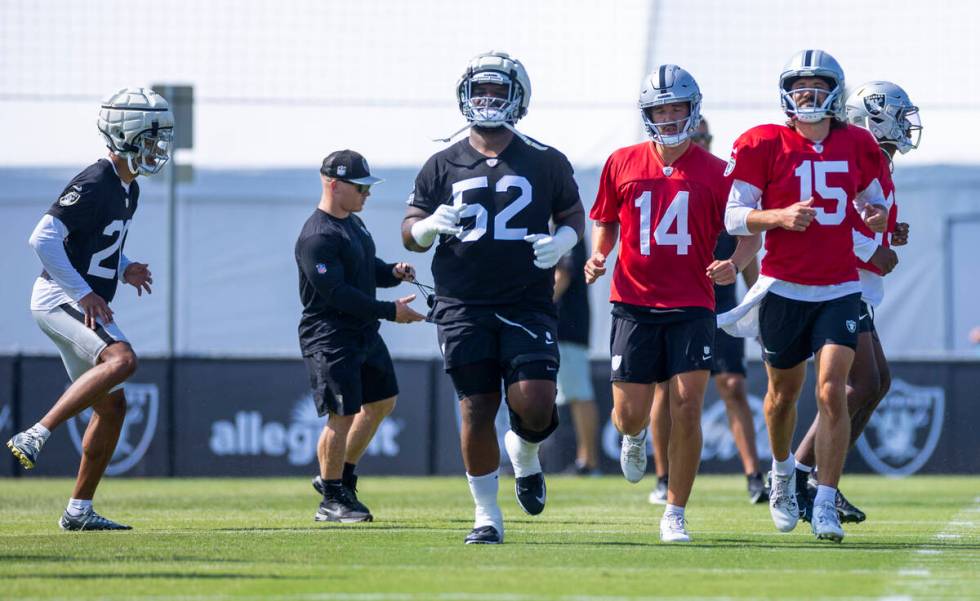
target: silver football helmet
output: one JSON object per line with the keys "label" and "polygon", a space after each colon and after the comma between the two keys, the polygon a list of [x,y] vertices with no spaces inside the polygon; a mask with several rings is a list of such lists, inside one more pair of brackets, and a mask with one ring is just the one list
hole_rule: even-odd
{"label": "silver football helmet", "polygon": [[905,91],[898,85],[885,81],[873,81],[863,84],[851,94],[846,103],[846,113],[847,121],[869,130],[881,146],[893,145],[902,155],[918,147],[921,137],[922,127],[917,106],[913,104]]}
{"label": "silver football helmet", "polygon": [[[651,138],[659,144],[670,147],[679,145],[689,138],[697,128],[701,118],[700,111],[702,98],[698,84],[691,74],[681,67],[671,64],[665,64],[660,66],[643,79],[638,104],[645,127]],[[655,124],[646,113],[648,108],[686,101],[690,109],[689,114],[685,119]],[[665,133],[667,128],[676,129],[675,133]]]}
{"label": "silver football helmet", "polygon": [[[476,56],[470,60],[466,70],[457,83],[457,97],[462,115],[473,125],[490,128],[503,126],[507,124],[512,126],[527,113],[531,95],[531,84],[527,73],[521,62],[503,52],[491,51]],[[474,96],[474,87],[479,84],[499,84],[507,88],[506,97],[502,98],[491,96]]]}
{"label": "silver football helmet", "polygon": [[[797,53],[787,62],[780,76],[779,83],[782,107],[787,116],[805,123],[815,123],[827,118],[844,119],[844,73],[838,62],[826,51],[815,49],[807,49]],[[791,90],[794,81],[802,77],[817,77],[825,80],[830,88],[830,92],[817,88],[801,88]],[[813,98],[813,106],[798,106],[793,95],[809,91]]]}
{"label": "silver football helmet", "polygon": [[127,160],[131,171],[135,174],[148,175],[158,173],[170,158],[173,139],[174,118],[167,101],[151,89],[134,87],[121,89],[103,100],[98,119],[98,128],[111,152]]}

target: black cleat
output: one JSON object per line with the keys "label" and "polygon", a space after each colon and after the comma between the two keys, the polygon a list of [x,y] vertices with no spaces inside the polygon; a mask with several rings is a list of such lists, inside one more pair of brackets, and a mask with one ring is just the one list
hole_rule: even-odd
{"label": "black cleat", "polygon": [[816,487],[810,487],[808,479],[809,474],[797,468],[796,473],[796,493],[800,519],[808,523],[812,522],[813,504],[816,494]]}
{"label": "black cleat", "polygon": [[[357,476],[353,476],[351,482],[343,484],[347,491],[353,506],[356,510],[364,513],[371,514],[370,510],[357,498],[356,489]],[[313,488],[322,496],[326,494],[325,484],[321,476],[317,475],[312,480]]]}
{"label": "black cleat", "polygon": [[495,527],[487,525],[475,528],[465,537],[465,544],[501,544],[503,540],[501,535]]}
{"label": "black cleat", "polygon": [[848,501],[838,489],[835,500],[835,505],[839,518],[842,523],[862,523],[866,518],[866,514]]}
{"label": "black cleat", "polygon": [[78,516],[71,516],[66,510],[59,521],[59,526],[62,530],[71,531],[93,531],[116,530],[132,530],[130,526],[117,523],[102,516],[89,507],[85,512]]}
{"label": "black cleat", "polygon": [[515,486],[516,496],[519,504],[526,513],[530,515],[537,515],[541,513],[545,507],[546,497],[546,487],[543,472],[539,472],[530,476],[520,477],[515,479]]}
{"label": "black cleat", "polygon": [[753,504],[768,503],[769,497],[769,492],[766,486],[762,475],[759,471],[755,473],[747,476],[747,487],[750,503]]}
{"label": "black cleat", "polygon": [[325,492],[321,503],[314,517],[315,521],[321,522],[325,521],[347,523],[374,521],[369,511],[362,511],[358,509],[348,490],[344,485],[338,486],[324,486]]}

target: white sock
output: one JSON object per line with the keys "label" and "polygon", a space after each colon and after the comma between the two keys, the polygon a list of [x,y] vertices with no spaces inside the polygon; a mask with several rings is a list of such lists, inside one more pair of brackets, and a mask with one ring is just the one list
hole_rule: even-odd
{"label": "white sock", "polygon": [[538,451],[541,443],[533,443],[525,440],[518,435],[516,437],[519,442],[519,450],[516,457],[510,457],[515,477],[524,477],[536,474],[542,472]]}
{"label": "white sock", "polygon": [[70,516],[75,517],[79,516],[86,512],[92,505],[92,500],[87,500],[70,498],[67,508],[67,512]]}
{"label": "white sock", "polygon": [[27,431],[31,432],[35,436],[41,439],[42,444],[47,441],[50,436],[51,432],[39,422],[38,422]]}
{"label": "white sock", "polygon": [[667,504],[664,513],[665,516],[669,514],[674,514],[679,515],[682,519],[685,514],[685,507],[681,506],[671,505],[673,504]]}
{"label": "white sock", "polygon": [[772,466],[774,474],[781,476],[788,476],[793,474],[796,467],[796,463],[794,455],[790,453],[787,458],[781,461],[773,457]]}
{"label": "white sock", "polygon": [[473,476],[467,473],[467,478],[475,506],[475,515],[474,528],[490,525],[502,531],[502,513],[497,503],[499,484],[499,470],[495,470],[483,476]]}
{"label": "white sock", "polygon": [[796,469],[802,471],[806,473],[808,473],[812,472],[814,468],[810,466],[797,462],[796,465]]}
{"label": "white sock", "polygon": [[835,504],[837,489],[829,486],[822,485],[818,485],[817,493],[814,502],[814,506],[827,502]]}

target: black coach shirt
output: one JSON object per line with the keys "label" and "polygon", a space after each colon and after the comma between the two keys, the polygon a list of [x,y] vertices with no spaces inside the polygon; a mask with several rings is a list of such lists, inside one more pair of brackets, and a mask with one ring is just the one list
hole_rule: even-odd
{"label": "black coach shirt", "polygon": [[570,282],[564,294],[557,301],[558,321],[558,328],[557,337],[560,342],[565,341],[589,346],[590,315],[587,285],[585,279],[584,268],[586,261],[586,242],[584,238],[573,247],[572,251],[561,259],[559,266],[569,273]]}
{"label": "black coach shirt", "polygon": [[549,233],[549,221],[553,215],[569,209],[581,201],[571,165],[563,154],[551,148],[540,150],[515,137],[498,157],[490,158],[478,153],[465,138],[431,157],[416,178],[415,188],[407,203],[431,214],[442,204],[468,205],[460,224],[465,230],[457,236],[441,235],[432,263],[437,300],[452,305],[493,305],[520,304],[553,313],[553,270],[535,268],[533,246],[523,238],[530,234]]}
{"label": "black coach shirt", "polygon": [[[735,283],[727,285],[715,285],[714,287],[716,306],[716,313],[722,313],[730,310],[737,305],[736,298],[736,288]],[[714,253],[715,260],[725,260],[730,258],[734,252],[737,244],[737,238],[722,230],[719,236]]]}
{"label": "black coach shirt", "polygon": [[126,188],[115,171],[111,162],[106,159],[100,159],[73,178],[47,213],[64,223],[69,233],[65,240],[66,253],[72,265],[96,294],[108,302],[112,301],[117,288],[118,268],[128,230],[137,207],[139,195],[139,187],[135,180]]}
{"label": "black coach shirt", "polygon": [[367,330],[377,331],[380,319],[395,320],[395,303],[375,300],[376,287],[393,287],[401,282],[393,275],[394,265],[385,263],[375,256],[376,248],[371,236],[361,219],[353,214],[344,219],[336,218],[317,208],[305,223],[296,244],[295,255],[299,271],[299,289],[301,301],[304,307],[299,327],[300,346],[304,355],[357,342],[358,336]]}

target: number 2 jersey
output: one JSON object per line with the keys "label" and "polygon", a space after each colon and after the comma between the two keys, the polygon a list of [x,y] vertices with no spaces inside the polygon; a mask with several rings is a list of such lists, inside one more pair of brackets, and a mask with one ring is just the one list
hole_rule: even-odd
{"label": "number 2 jersey", "polygon": [[459,235],[440,235],[432,264],[437,299],[442,303],[461,305],[497,305],[518,304],[552,313],[556,312],[552,300],[554,276],[553,269],[545,270],[535,267],[532,245],[523,239],[529,234],[547,234],[552,216],[568,210],[581,202],[571,165],[563,154],[552,148],[540,150],[515,137],[498,157],[487,157],[476,151],[466,137],[431,157],[417,176],[414,190],[407,203],[431,214],[442,204],[467,205],[460,223],[463,230]]}
{"label": "number 2 jersey", "polygon": [[602,171],[597,197],[590,214],[594,221],[620,224],[620,250],[613,274],[610,301],[656,308],[702,307],[715,311],[714,284],[704,272],[714,259],[713,254],[723,221],[730,181],[724,176],[725,162],[694,144],[666,170],[654,152],[650,141],[616,150],[609,158]]}
{"label": "number 2 jersey", "polygon": [[[64,249],[71,266],[91,289],[108,303],[113,300],[117,288],[120,263],[127,233],[138,204],[140,190],[136,180],[126,188],[108,159],[100,159],[74,177],[47,211],[39,227],[56,228],[47,215],[63,224]],[[32,309],[48,309],[73,299],[59,285],[54,276],[45,271],[36,285],[32,301]]]}
{"label": "number 2 jersey", "polygon": [[755,127],[742,134],[735,143],[727,170],[734,180],[748,183],[761,191],[761,210],[785,208],[812,196],[816,219],[802,232],[776,228],[766,231],[765,242],[766,253],[762,261],[761,274],[778,280],[810,286],[830,286],[858,280],[857,260],[854,254],[853,231],[862,220],[854,206],[855,199],[866,198],[871,202],[880,203],[881,188],[879,181],[881,152],[869,131],[852,125],[831,129],[829,135],[820,143],[813,142],[793,129],[783,125],[768,124]]}

